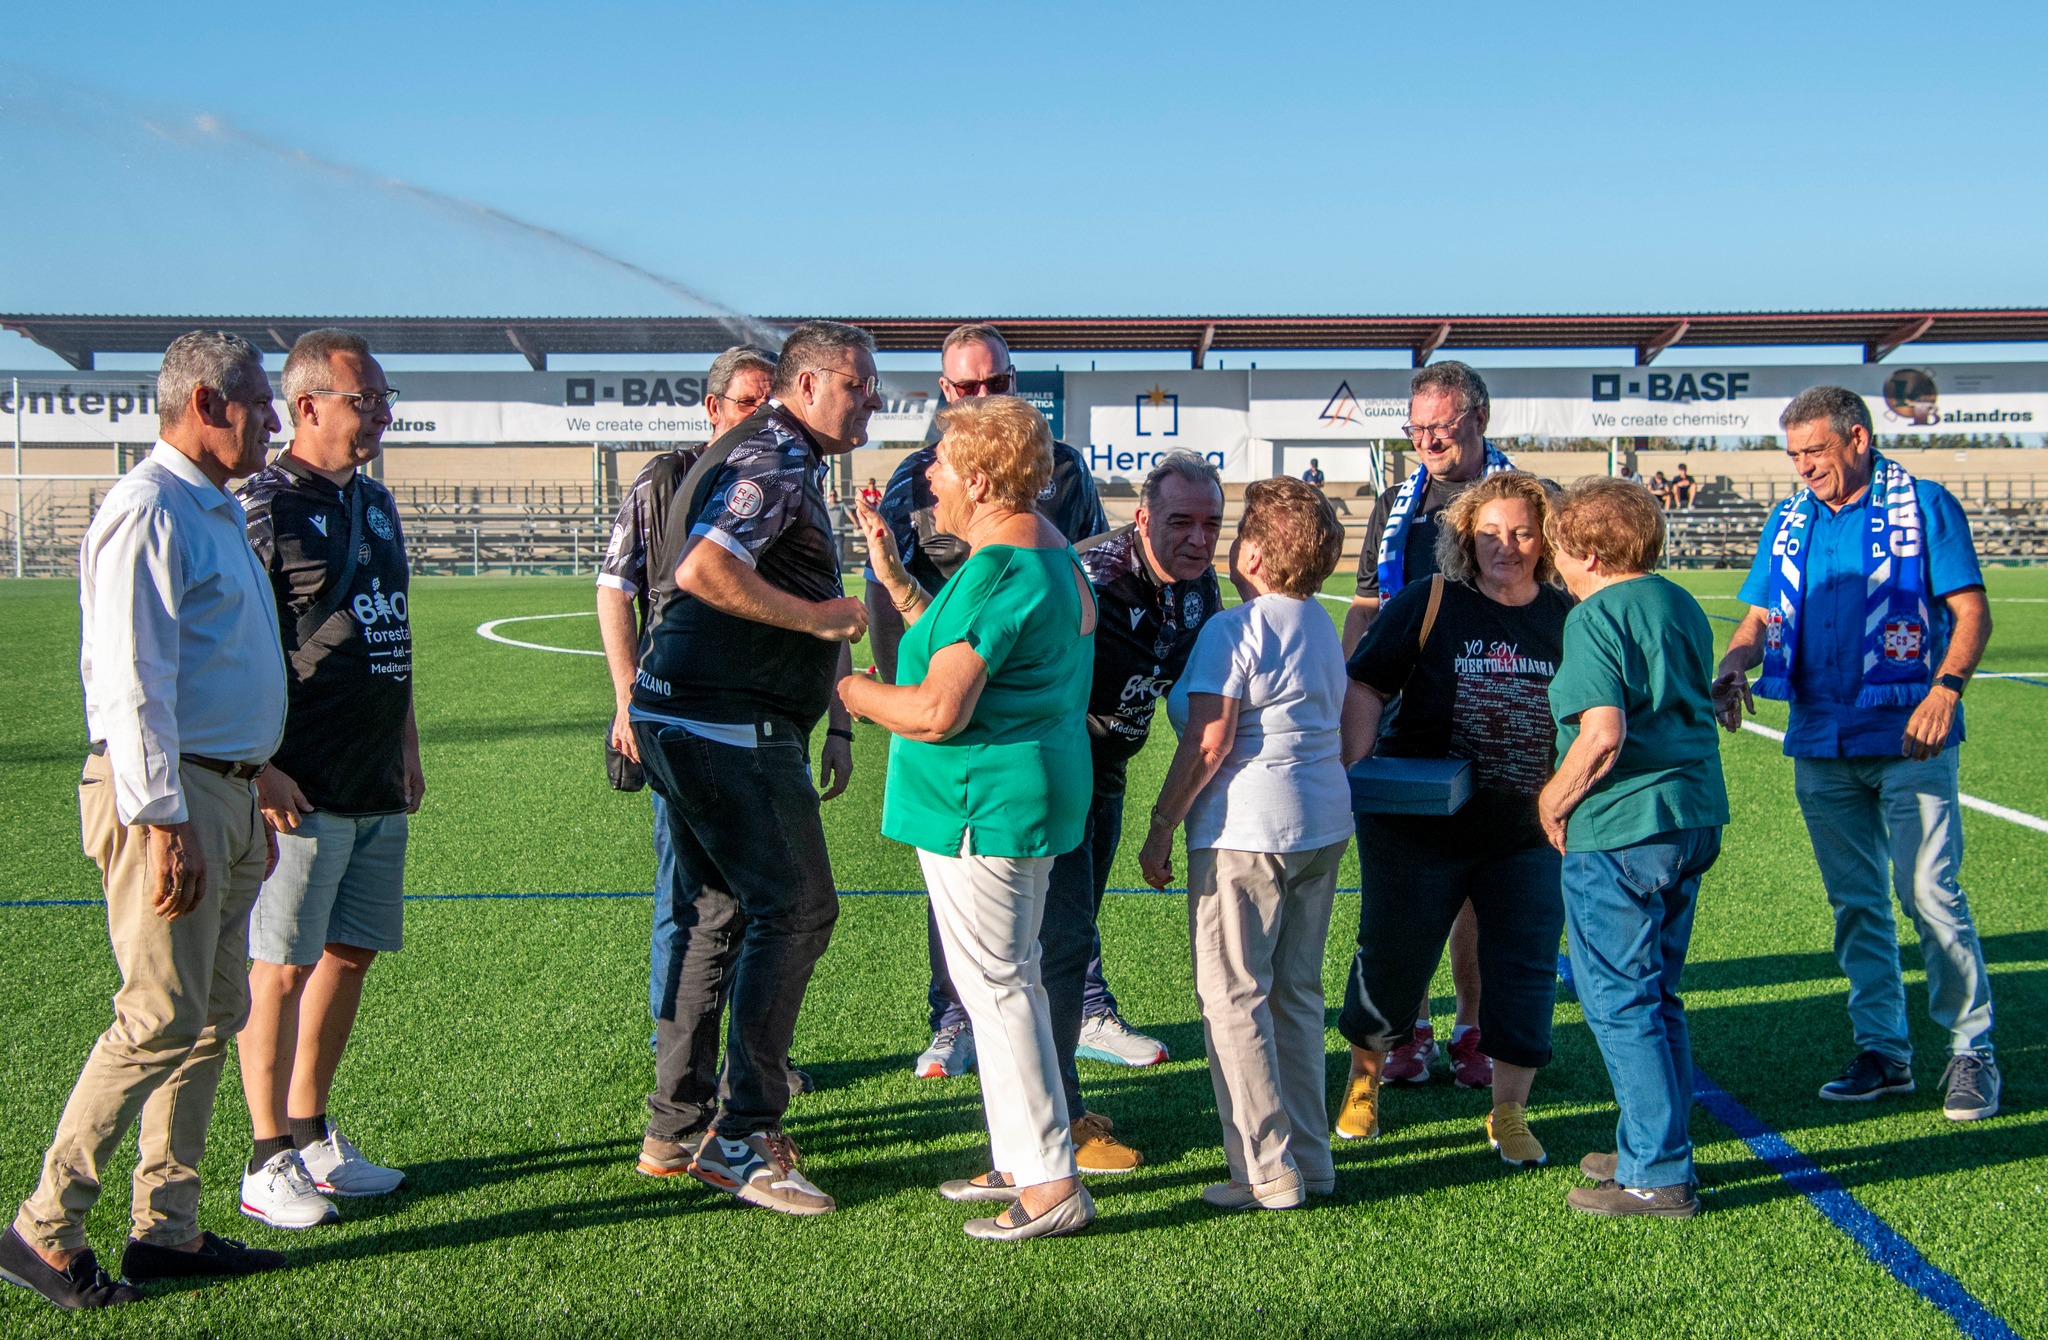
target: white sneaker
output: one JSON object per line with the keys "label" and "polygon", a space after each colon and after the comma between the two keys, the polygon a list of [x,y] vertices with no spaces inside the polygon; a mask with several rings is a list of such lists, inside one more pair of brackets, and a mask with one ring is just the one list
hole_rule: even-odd
{"label": "white sneaker", "polygon": [[918,1078],[932,1079],[960,1076],[971,1068],[975,1060],[975,1043],[970,1027],[964,1023],[942,1027],[934,1032],[930,1046],[917,1058],[913,1071]]}
{"label": "white sneaker", "polygon": [[337,1208],[314,1186],[298,1151],[286,1150],[274,1155],[254,1173],[245,1173],[241,1185],[240,1208],[245,1215],[276,1228],[301,1230],[339,1219]]}
{"label": "white sneaker", "polygon": [[317,1191],[340,1196],[372,1196],[386,1194],[399,1188],[405,1180],[404,1172],[370,1163],[338,1130],[330,1128],[329,1136],[299,1152]]}
{"label": "white sneaker", "polygon": [[1167,1048],[1159,1041],[1130,1029],[1118,1015],[1111,1013],[1084,1019],[1076,1055],[1101,1062],[1132,1067],[1145,1067],[1167,1061]]}

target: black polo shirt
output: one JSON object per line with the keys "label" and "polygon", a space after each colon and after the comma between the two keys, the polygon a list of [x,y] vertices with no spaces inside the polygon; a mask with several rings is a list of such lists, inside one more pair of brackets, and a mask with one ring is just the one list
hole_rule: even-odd
{"label": "black polo shirt", "polygon": [[[402,731],[412,699],[412,640],[409,622],[409,569],[397,510],[388,490],[358,470],[344,490],[286,453],[247,481],[238,494],[246,511],[249,541],[271,577],[288,671],[287,719],[283,740],[272,759],[318,809],[349,816],[396,813],[406,809],[401,748]],[[331,615],[301,642],[300,619],[317,609],[344,567],[352,507],[360,500],[363,522],[348,593]]]}
{"label": "black polo shirt", "polygon": [[1183,673],[1201,626],[1222,608],[1220,586],[1212,568],[1193,580],[1160,584],[1146,563],[1135,525],[1127,525],[1077,546],[1077,554],[1094,588],[1098,606],[1094,669],[1087,720],[1099,789],[1120,789],[1124,764],[1144,747],[1157,701]]}

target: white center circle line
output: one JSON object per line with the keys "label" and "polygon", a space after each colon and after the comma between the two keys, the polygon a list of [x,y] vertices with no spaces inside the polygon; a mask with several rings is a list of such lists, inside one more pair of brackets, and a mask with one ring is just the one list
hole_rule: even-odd
{"label": "white center circle line", "polygon": [[495,630],[502,626],[515,623],[575,617],[595,617],[595,610],[549,614],[507,617],[489,621],[477,626],[476,633],[483,638],[505,645],[548,652],[602,657],[606,654],[601,650],[566,648],[524,641],[503,636]]}

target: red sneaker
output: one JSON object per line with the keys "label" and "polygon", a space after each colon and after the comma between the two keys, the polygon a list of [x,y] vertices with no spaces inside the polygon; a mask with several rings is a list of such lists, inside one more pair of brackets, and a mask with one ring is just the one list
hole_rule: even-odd
{"label": "red sneaker", "polygon": [[1491,1086],[1493,1075],[1492,1059],[1479,1051],[1480,1031],[1476,1026],[1468,1029],[1463,1035],[1452,1042],[1449,1049],[1453,1076],[1457,1085],[1469,1088],[1487,1088]]}
{"label": "red sneaker", "polygon": [[1383,1078],[1387,1083],[1422,1084],[1433,1080],[1432,1065],[1438,1054],[1432,1023],[1421,1021],[1416,1024],[1411,1042],[1395,1049],[1388,1054],[1383,1071]]}

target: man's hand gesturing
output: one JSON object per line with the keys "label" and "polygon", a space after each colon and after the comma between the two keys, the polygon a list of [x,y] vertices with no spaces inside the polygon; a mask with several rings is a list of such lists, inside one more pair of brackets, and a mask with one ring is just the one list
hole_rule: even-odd
{"label": "man's hand gesturing", "polygon": [[837,642],[859,642],[866,633],[868,620],[864,604],[858,600],[842,597],[816,603],[814,607],[815,617],[811,632],[820,639]]}

